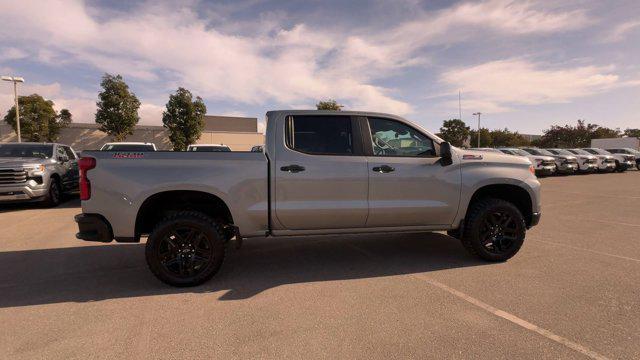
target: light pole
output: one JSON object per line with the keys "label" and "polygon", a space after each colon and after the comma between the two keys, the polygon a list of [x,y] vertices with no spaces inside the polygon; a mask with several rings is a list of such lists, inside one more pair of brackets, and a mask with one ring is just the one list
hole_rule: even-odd
{"label": "light pole", "polygon": [[15,112],[16,110],[16,129],[18,141],[20,144],[21,140],[20,124],[19,117],[19,107],[17,91],[17,83],[23,83],[24,79],[21,77],[2,76],[1,79],[4,81],[9,81],[13,82],[14,88]]}
{"label": "light pole", "polygon": [[480,148],[480,122],[481,112],[475,112],[477,113],[473,113],[473,115],[477,115],[478,117],[478,138],[477,143],[478,141],[478,146],[476,147]]}

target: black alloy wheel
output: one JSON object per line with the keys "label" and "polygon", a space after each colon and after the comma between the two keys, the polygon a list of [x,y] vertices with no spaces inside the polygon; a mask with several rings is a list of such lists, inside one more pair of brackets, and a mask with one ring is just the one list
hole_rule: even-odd
{"label": "black alloy wheel", "polygon": [[517,223],[511,213],[504,211],[493,211],[485,215],[482,224],[480,232],[480,236],[483,246],[490,252],[498,255],[508,252],[517,241],[517,236],[518,228]]}
{"label": "black alloy wheel", "polygon": [[464,231],[460,240],[468,252],[485,260],[494,262],[505,261],[514,256],[520,249],[524,241],[526,230],[525,220],[519,209],[512,203],[503,199],[485,198],[471,204],[466,217]]}
{"label": "black alloy wheel", "polygon": [[221,267],[225,257],[226,245],[225,236],[219,224],[211,218],[203,213],[192,211],[179,211],[167,217],[155,226],[148,239],[145,250],[145,254],[148,266],[154,275],[163,282],[173,286],[194,286],[205,282],[217,273]]}
{"label": "black alloy wheel", "polygon": [[199,275],[214,259],[213,249],[211,239],[202,231],[196,227],[184,225],[175,228],[165,233],[156,249],[159,258],[164,270],[180,278],[188,278]]}

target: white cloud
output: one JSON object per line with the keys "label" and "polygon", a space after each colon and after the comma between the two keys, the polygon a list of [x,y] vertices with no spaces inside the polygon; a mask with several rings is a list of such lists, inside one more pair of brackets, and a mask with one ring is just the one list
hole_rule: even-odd
{"label": "white cloud", "polygon": [[588,66],[565,68],[546,68],[542,65],[518,59],[509,59],[489,62],[470,67],[451,70],[443,73],[440,80],[454,89],[462,89],[465,99],[465,108],[474,103],[479,111],[496,112],[508,111],[510,105],[531,105],[567,102],[575,98],[601,93],[617,87],[628,85],[637,85],[637,82],[626,82],[620,81],[619,76],[613,73],[613,66]]}
{"label": "white cloud", "polygon": [[6,47],[1,49],[0,50],[0,61],[15,60],[24,58],[28,56],[27,52],[21,49],[14,47]]}
{"label": "white cloud", "polygon": [[162,114],[166,107],[153,104],[146,102],[142,102],[138,113],[140,117],[139,125],[162,125]]}
{"label": "white cloud", "polygon": [[[103,21],[91,15],[100,12],[79,0],[54,0],[46,1],[24,0],[19,2],[3,2],[0,6],[0,41],[12,43],[29,43],[31,48],[38,49],[35,59],[50,64],[62,61],[88,64],[102,71],[120,73],[129,78],[139,79],[144,85],[170,91],[170,85],[179,84],[208,100],[227,100],[254,105],[275,102],[282,104],[311,103],[321,99],[334,98],[344,103],[346,108],[407,114],[414,110],[410,104],[400,99],[397,90],[378,85],[384,80],[408,67],[428,64],[430,59],[418,52],[426,46],[451,43],[468,39],[483,29],[512,35],[547,34],[579,28],[590,22],[583,11],[549,11],[532,2],[494,0],[478,3],[464,3],[440,11],[417,14],[413,20],[404,22],[396,27],[358,29],[348,32],[330,28],[313,29],[303,22],[291,27],[282,26],[277,15],[257,19],[253,35],[232,26],[225,26],[224,17],[209,13],[209,18],[218,19],[214,25],[189,8],[146,2],[126,14],[115,12]],[[143,122],[158,123],[160,111],[157,106],[145,104]],[[88,114],[90,106],[86,103],[82,111]]]}
{"label": "white cloud", "polygon": [[635,31],[640,30],[640,20],[632,20],[617,25],[606,34],[603,40],[606,42],[617,42],[622,40],[631,32]]}
{"label": "white cloud", "polygon": [[[61,84],[56,82],[48,84],[42,84],[26,82],[18,86],[18,95],[21,96],[34,94],[38,94],[46,99],[54,102],[54,108],[58,111],[64,108],[70,109],[74,122],[93,122],[96,107],[95,102],[87,92],[74,88],[68,88],[63,91]],[[0,92],[0,114],[5,114],[14,104],[14,99],[13,92]]]}

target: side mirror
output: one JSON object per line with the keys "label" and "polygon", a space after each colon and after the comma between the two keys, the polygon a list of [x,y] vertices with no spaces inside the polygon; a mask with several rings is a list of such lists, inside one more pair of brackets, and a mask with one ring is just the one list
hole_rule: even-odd
{"label": "side mirror", "polygon": [[69,161],[69,159],[68,155],[61,155],[59,156],[59,160],[61,163],[65,163]]}
{"label": "side mirror", "polygon": [[453,163],[450,143],[446,142],[442,142],[440,145],[440,158],[441,156],[440,162],[442,166],[447,166],[452,164]]}

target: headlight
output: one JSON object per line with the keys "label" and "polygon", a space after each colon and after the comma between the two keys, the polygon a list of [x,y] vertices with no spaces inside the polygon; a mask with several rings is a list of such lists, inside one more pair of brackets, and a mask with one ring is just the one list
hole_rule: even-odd
{"label": "headlight", "polygon": [[45,170],[45,165],[43,164],[38,164],[36,165],[25,167],[25,171],[26,169],[29,177],[35,176],[39,176],[43,174]]}

